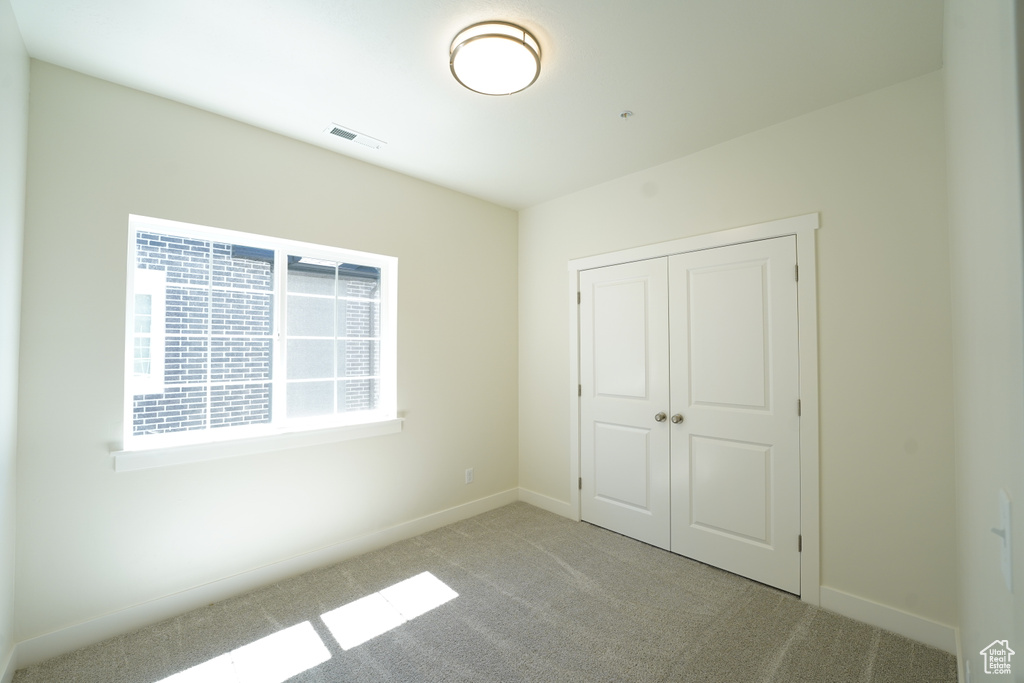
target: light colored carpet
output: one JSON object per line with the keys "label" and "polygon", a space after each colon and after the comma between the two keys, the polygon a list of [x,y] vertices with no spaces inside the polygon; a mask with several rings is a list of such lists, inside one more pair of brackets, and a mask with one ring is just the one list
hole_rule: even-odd
{"label": "light colored carpet", "polygon": [[[172,683],[201,680],[282,683],[266,665],[246,675],[240,654],[233,666],[225,654],[298,624],[319,637],[323,662],[286,680],[306,682],[376,681],[393,682],[621,682],[692,681],[723,683],[794,682],[956,682],[954,656],[802,603],[793,596],[592,526],[567,520],[522,503],[517,503],[365,555],[264,588],[16,672],[14,683],[155,683],[178,673]],[[343,651],[320,616],[426,571],[454,590],[458,596],[356,647]],[[226,664],[226,678],[198,678],[211,667],[188,670],[220,656]]]}

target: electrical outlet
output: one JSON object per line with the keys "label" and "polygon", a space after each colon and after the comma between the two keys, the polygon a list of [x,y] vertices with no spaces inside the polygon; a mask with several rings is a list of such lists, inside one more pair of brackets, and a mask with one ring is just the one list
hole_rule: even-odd
{"label": "electrical outlet", "polygon": [[468,484],[473,483],[474,479],[474,472],[473,468],[469,468],[465,470],[465,483]]}

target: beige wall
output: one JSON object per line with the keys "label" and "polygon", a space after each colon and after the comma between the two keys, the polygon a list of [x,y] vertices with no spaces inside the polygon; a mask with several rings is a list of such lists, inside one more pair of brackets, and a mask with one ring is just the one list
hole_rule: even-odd
{"label": "beige wall", "polygon": [[[1022,256],[1020,89],[1019,46],[1024,9],[1012,0],[949,0],[946,4],[945,56],[948,122],[949,216],[952,268],[955,363],[957,499],[959,558],[959,621],[963,654],[972,666],[974,681],[984,678],[980,650],[995,640],[1009,639],[1011,647],[1020,654],[1024,630],[1024,526],[1024,332],[1024,264]],[[1000,568],[1001,540],[989,530],[1000,527],[997,498],[1002,487],[1013,501],[1014,595],[1005,587]],[[1018,655],[1010,661],[1020,681],[1023,667]]]}
{"label": "beige wall", "polygon": [[29,63],[13,13],[8,0],[0,0],[0,681],[4,677],[14,646],[14,602],[16,515],[16,440],[18,345],[19,336],[21,261],[24,215],[29,77]]}
{"label": "beige wall", "polygon": [[[43,63],[33,61],[24,265],[18,493],[17,638],[23,640],[516,487],[517,482],[516,213],[490,204],[204,112]],[[402,434],[145,471],[114,473],[109,448],[121,435],[127,217],[129,212],[393,255],[399,258],[398,410],[406,419]],[[476,483],[465,485],[463,471],[474,466]]]}
{"label": "beige wall", "polygon": [[569,259],[812,212],[821,213],[817,252],[818,266],[821,440],[821,564],[823,585],[948,625],[955,624],[955,579],[951,351],[942,74],[935,73],[810,114],[693,155],[522,211],[519,236],[520,346],[520,486],[565,502],[570,496],[567,263]]}

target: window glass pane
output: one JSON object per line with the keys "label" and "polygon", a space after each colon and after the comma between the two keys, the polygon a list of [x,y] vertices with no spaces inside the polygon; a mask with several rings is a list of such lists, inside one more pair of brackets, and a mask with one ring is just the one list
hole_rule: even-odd
{"label": "window glass pane", "polygon": [[313,259],[304,259],[298,256],[288,255],[288,272],[287,285],[289,293],[304,293],[331,296],[335,296],[335,286],[336,268],[333,262],[324,261]]}
{"label": "window glass pane", "polygon": [[137,252],[136,261],[137,267],[165,271],[168,283],[202,286],[209,286],[210,258],[211,254],[210,243],[206,241],[140,231],[137,235],[136,244]]}
{"label": "window glass pane", "polygon": [[312,336],[333,337],[335,332],[333,299],[307,296],[291,295],[287,297],[287,334],[291,336]]}
{"label": "window glass pane", "polygon": [[380,303],[376,301],[339,299],[337,303],[337,311],[338,321],[337,325],[339,337],[378,337],[380,333]]}
{"label": "window glass pane", "polygon": [[209,293],[208,289],[186,288],[175,286],[168,286],[166,292],[166,334],[186,335],[206,334],[209,330]]}
{"label": "window glass pane", "polygon": [[359,379],[357,380],[342,380],[338,382],[338,412],[346,412],[377,409],[379,401],[379,382],[375,379]]}
{"label": "window glass pane", "polygon": [[247,335],[270,335],[273,331],[273,294],[263,292],[233,291],[214,289],[211,294],[212,320],[212,334]]}
{"label": "window glass pane", "polygon": [[330,381],[316,382],[290,382],[287,386],[287,418],[293,418],[331,415],[334,411],[334,382]]}
{"label": "window glass pane", "polygon": [[151,372],[151,356],[150,339],[146,338],[134,338],[134,374],[138,376],[148,376]]}
{"label": "window glass pane", "polygon": [[162,394],[135,396],[133,403],[133,435],[199,430],[206,428],[206,387],[170,387]]}
{"label": "window glass pane", "polygon": [[135,294],[134,324],[134,331],[137,333],[150,333],[152,320],[152,295],[148,294]]}
{"label": "window glass pane", "polygon": [[380,268],[344,263],[338,266],[339,273],[338,296],[357,298],[379,299],[380,291]]}
{"label": "window glass pane", "polygon": [[362,377],[378,375],[379,371],[380,342],[369,340],[342,340],[337,342],[337,377]]}
{"label": "window glass pane", "polygon": [[274,255],[272,250],[233,244],[216,243],[212,244],[212,272],[213,286],[218,287],[236,289],[254,289],[268,292],[273,290],[273,265]]}
{"label": "window glass pane", "polygon": [[183,337],[175,336],[166,338],[165,347],[165,357],[164,380],[165,384],[204,383],[207,381],[208,339],[203,337]]}
{"label": "window glass pane", "polygon": [[210,339],[210,382],[271,380],[272,339],[255,339],[244,337],[230,337]]}
{"label": "window glass pane", "polygon": [[151,351],[149,338],[134,338],[134,374],[138,376],[148,376],[151,372]]}
{"label": "window glass pane", "polygon": [[210,425],[213,428],[269,423],[271,419],[271,383],[236,385],[212,385],[210,393],[211,398]]}
{"label": "window glass pane", "polygon": [[330,340],[305,340],[288,339],[287,344],[287,379],[328,379],[334,377],[334,359],[333,354],[334,342]]}

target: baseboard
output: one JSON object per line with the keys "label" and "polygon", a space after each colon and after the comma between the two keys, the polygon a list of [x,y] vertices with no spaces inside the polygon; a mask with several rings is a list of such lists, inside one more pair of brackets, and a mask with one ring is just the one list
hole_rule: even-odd
{"label": "baseboard", "polygon": [[955,627],[943,624],[885,605],[831,588],[822,586],[820,590],[821,607],[868,624],[887,630],[952,654],[957,656],[957,631]]}
{"label": "baseboard", "polygon": [[525,488],[519,488],[519,500],[526,503],[561,516],[578,521],[579,517],[568,502],[558,500]]}
{"label": "baseboard", "polygon": [[[17,666],[21,668],[164,620],[181,614],[314,569],[336,563],[474,516],[519,500],[519,490],[515,488],[505,491],[335,544],[233,576],[140,604],[17,643]],[[0,683],[10,683],[6,676]]]}
{"label": "baseboard", "polygon": [[957,659],[957,669],[958,683],[967,683],[965,670],[966,664],[963,651],[960,628],[956,628],[955,631],[956,655]]}
{"label": "baseboard", "polygon": [[7,654],[5,660],[0,666],[0,683],[12,683],[15,671],[17,667],[16,658],[16,645]]}

